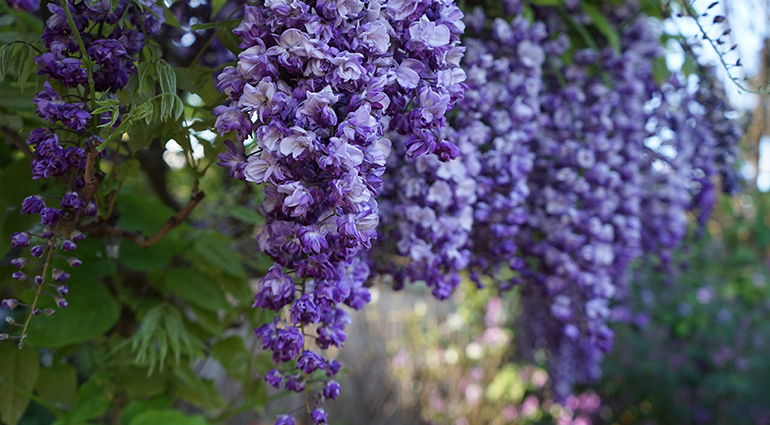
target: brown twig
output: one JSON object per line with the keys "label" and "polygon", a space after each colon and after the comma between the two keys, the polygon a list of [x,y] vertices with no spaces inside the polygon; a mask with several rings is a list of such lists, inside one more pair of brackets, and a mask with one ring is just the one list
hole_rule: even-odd
{"label": "brown twig", "polygon": [[94,172],[95,163],[97,154],[96,147],[91,143],[87,148],[87,157],[84,177],[85,183],[82,196],[83,200],[87,204],[92,200],[96,190],[106,175],[101,170]]}
{"label": "brown twig", "polygon": [[205,196],[204,192],[200,191],[197,191],[192,194],[190,199],[186,205],[177,213],[166,221],[162,227],[152,236],[139,244],[140,247],[145,248],[150,246],[158,242],[170,231],[182,223],[197,205]]}
{"label": "brown twig", "polygon": [[112,227],[106,222],[101,220],[82,228],[82,230],[94,236],[104,236],[102,235],[116,236],[130,240],[142,248],[146,248],[159,242],[173,229],[183,222],[205,195],[203,191],[194,191],[188,203],[178,212],[167,220],[164,224],[156,233],[149,237],[147,237],[140,232],[130,231]]}
{"label": "brown twig", "polygon": [[10,129],[2,125],[2,130],[10,141],[31,160],[34,160],[34,155],[27,145],[21,142],[18,137],[17,133]]}

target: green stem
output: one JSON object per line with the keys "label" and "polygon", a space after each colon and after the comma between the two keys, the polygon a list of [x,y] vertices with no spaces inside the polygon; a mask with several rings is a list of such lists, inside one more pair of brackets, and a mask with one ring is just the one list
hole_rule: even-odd
{"label": "green stem", "polygon": [[730,80],[741,90],[748,93],[764,95],[765,94],[770,94],[770,91],[756,90],[751,90],[745,87],[740,83],[738,78],[734,77],[730,71],[731,65],[727,64],[715,41],[707,34],[707,30],[703,27],[698,19],[699,15],[692,5],[686,0],[680,0],[681,5],[684,7],[689,17],[693,19],[702,35],[709,43],[714,51],[716,52],[723,67],[726,71]]}

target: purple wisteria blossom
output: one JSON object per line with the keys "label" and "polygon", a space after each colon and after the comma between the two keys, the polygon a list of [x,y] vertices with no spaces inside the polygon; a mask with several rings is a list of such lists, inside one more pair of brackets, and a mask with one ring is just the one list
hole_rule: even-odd
{"label": "purple wisteria blossom", "polygon": [[[344,0],[304,2],[270,0],[258,6],[245,6],[245,19],[233,32],[242,39],[238,65],[224,70],[218,77],[218,87],[228,96],[227,104],[216,108],[216,127],[222,134],[234,132],[234,141],[226,144],[228,151],[219,155],[220,165],[228,167],[231,177],[264,185],[266,226],[258,238],[259,247],[277,263],[262,281],[255,306],[277,310],[289,305],[290,320],[258,329],[264,348],[272,350],[275,362],[294,360],[297,339],[279,343],[279,335],[315,327],[315,343],[321,348],[344,345],[349,317],[339,304],[359,309],[371,299],[365,284],[370,269],[357,255],[371,247],[379,220],[377,200],[392,145],[385,132],[394,131],[409,148],[402,153],[414,158],[435,153],[446,161],[460,154],[453,142],[438,137],[446,125],[445,114],[463,94],[465,75],[459,65],[464,49],[457,44],[464,27],[460,10],[450,2],[433,0],[418,2]],[[326,369],[322,357],[305,350],[298,367],[308,373],[324,368],[331,377],[340,367]],[[297,389],[297,381],[284,376],[283,383],[289,390]],[[319,402],[327,397],[320,391]]]}

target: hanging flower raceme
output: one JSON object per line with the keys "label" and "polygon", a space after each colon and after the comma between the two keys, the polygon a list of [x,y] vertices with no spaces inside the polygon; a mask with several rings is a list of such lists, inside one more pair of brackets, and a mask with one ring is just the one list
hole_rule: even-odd
{"label": "hanging flower raceme", "polygon": [[[37,57],[38,73],[47,77],[43,90],[33,98],[38,115],[51,124],[51,128],[39,128],[30,132],[27,142],[33,152],[32,164],[32,179],[57,179],[67,185],[62,197],[35,195],[27,197],[21,205],[21,214],[40,215],[40,224],[26,232],[18,232],[11,237],[12,247],[23,250],[27,248],[30,258],[23,256],[13,260],[12,264],[20,270],[12,274],[16,280],[31,282],[34,289],[34,300],[29,304],[13,299],[5,299],[2,304],[7,308],[26,307],[30,309],[30,315],[24,324],[12,322],[21,328],[18,335],[1,334],[2,339],[15,338],[23,343],[31,316],[55,314],[53,308],[41,309],[37,307],[40,297],[46,295],[53,297],[58,308],[65,308],[69,305],[64,297],[70,292],[66,284],[70,275],[56,264],[78,267],[83,262],[71,254],[86,236],[75,227],[82,218],[96,216],[97,206],[90,198],[94,195],[94,171],[97,147],[102,143],[98,126],[120,123],[120,116],[112,117],[112,111],[96,116],[92,112],[95,108],[93,89],[100,92],[113,93],[125,86],[130,75],[136,72],[134,61],[144,45],[144,34],[156,36],[163,21],[163,9],[153,3],[130,4],[128,0],[120,0],[113,11],[109,0],[98,2],[65,3],[67,10],[52,2],[47,5],[51,15],[47,20],[42,39],[48,51]],[[121,23],[106,35],[101,35],[101,27],[90,23],[114,25]],[[62,91],[57,91],[50,81],[55,81]],[[93,156],[89,163],[87,151]]]}
{"label": "hanging flower raceme", "polygon": [[[687,230],[687,210],[706,214],[714,195],[714,177],[732,163],[729,151],[739,134],[719,109],[719,130],[705,121],[702,103],[717,104],[713,97],[690,97],[674,105],[669,87],[662,90],[653,77],[651,64],[659,55],[659,43],[649,25],[641,19],[627,20],[620,39],[622,50],[575,49],[568,64],[559,60],[570,48],[567,24],[549,8],[538,8],[534,25],[520,15],[509,22],[496,18],[489,23],[479,7],[465,21],[481,37],[464,40],[468,50],[463,60],[469,90],[452,113],[446,135],[461,149],[457,160],[439,164],[426,157],[409,164],[394,150],[384,184],[380,233],[375,250],[369,254],[378,273],[393,276],[397,287],[408,281],[424,281],[438,298],[446,298],[465,268],[478,285],[493,281],[502,291],[520,285],[522,307],[517,344],[526,356],[544,348],[548,355],[554,389],[561,398],[570,394],[574,383],[597,379],[601,360],[611,347],[613,336],[609,326],[611,303],[625,296],[630,263],[644,254],[665,256],[678,246]],[[612,22],[624,22],[633,8],[617,10],[608,15]],[[674,139],[663,143],[669,148],[653,149],[649,143],[665,134]],[[510,14],[521,14],[520,3],[510,0],[503,5]],[[475,187],[475,195],[465,196],[469,187]],[[716,133],[723,141],[717,150]]]}
{"label": "hanging flower raceme", "polygon": [[573,64],[562,67],[561,75],[550,73],[545,81],[539,132],[533,150],[536,156],[534,169],[529,178],[531,193],[527,203],[529,218],[519,234],[519,247],[527,263],[520,272],[525,284],[522,290],[523,311],[520,319],[524,351],[531,353],[540,348],[547,349],[555,393],[562,398],[570,394],[574,383],[590,381],[599,377],[601,360],[612,345],[612,332],[608,326],[611,301],[623,286],[629,263],[641,255],[641,216],[642,177],[640,168],[644,161],[645,126],[649,113],[644,109],[656,88],[650,64],[657,54],[657,42],[645,22],[637,19],[621,35],[622,50],[619,55],[611,49],[577,51],[573,56]]}
{"label": "hanging flower raceme", "polygon": [[[543,23],[532,25],[523,16],[508,22],[496,18],[491,31],[483,32],[485,17],[480,7],[466,20],[478,38],[465,38],[467,51],[462,64],[468,76],[468,91],[452,112],[446,137],[459,147],[460,156],[452,161],[442,163],[431,157],[420,158],[413,162],[405,161],[403,153],[395,152],[391,155],[380,214],[383,224],[373,264],[380,264],[378,272],[394,276],[398,288],[406,282],[425,281],[438,299],[446,299],[461,280],[459,272],[471,267],[473,277],[479,284],[482,276],[498,277],[506,267],[521,267],[514,238],[526,216],[522,205],[529,192],[526,177],[532,167],[532,156],[528,146],[537,129],[534,121],[540,109],[538,97],[542,83],[541,70],[545,57],[542,45],[547,35]],[[502,287],[510,287],[509,282],[501,282]],[[392,260],[394,255],[407,258]]]}
{"label": "hanging flower raceme", "polygon": [[[460,10],[450,2],[430,1],[426,2],[338,0],[309,3],[297,1],[267,1],[261,6],[246,6],[244,20],[234,33],[243,39],[237,67],[226,68],[219,77],[219,88],[228,95],[228,103],[217,108],[217,127],[221,133],[236,132],[236,139],[219,158],[232,177],[264,185],[266,226],[258,238],[259,247],[277,263],[261,281],[255,306],[278,311],[286,306],[290,316],[257,329],[264,348],[272,351],[275,363],[298,361],[299,374],[273,371],[265,378],[273,385],[296,391],[308,391],[306,377],[322,370],[330,379],[339,368],[306,348],[306,336],[313,334],[317,347],[342,346],[346,338],[344,330],[350,319],[340,303],[359,309],[371,298],[364,285],[370,270],[357,254],[370,248],[379,221],[377,200],[392,142],[384,137],[388,129],[402,133],[405,146],[400,151],[411,158],[434,154],[447,161],[459,154],[456,145],[438,138],[447,122],[444,115],[463,94],[465,74],[458,66],[464,50],[457,45],[464,27]],[[319,403],[340,393],[336,382],[329,379],[316,395]],[[325,422],[323,410],[311,414],[314,423]],[[278,422],[285,423],[293,419],[281,416]]]}
{"label": "hanging flower raceme", "polygon": [[718,195],[718,179],[722,181],[722,189],[727,193],[734,193],[737,189],[736,153],[742,132],[736,120],[729,118],[731,110],[723,98],[722,87],[710,80],[709,69],[703,69],[697,85],[689,84],[678,75],[673,76],[662,87],[658,96],[652,119],[655,127],[648,141],[647,161],[644,165],[643,207],[649,212],[642,217],[644,233],[642,240],[646,250],[658,258],[660,269],[667,269],[672,261],[674,251],[682,242],[688,231],[688,211],[697,217],[698,231],[702,231],[710,217],[711,211]]}

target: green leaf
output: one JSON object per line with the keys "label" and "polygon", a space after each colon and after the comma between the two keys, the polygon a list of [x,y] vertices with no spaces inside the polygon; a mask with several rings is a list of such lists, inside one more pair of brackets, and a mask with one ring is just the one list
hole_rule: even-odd
{"label": "green leaf", "polygon": [[173,257],[177,254],[181,252],[184,246],[179,244],[167,235],[158,243],[146,248],[140,247],[133,242],[128,240],[122,240],[119,252],[119,260],[124,266],[137,271],[147,271],[166,267]]}
{"label": "green leaf", "polygon": [[242,222],[249,224],[264,224],[265,220],[263,216],[256,211],[251,208],[246,207],[241,205],[236,205],[238,206],[231,207],[229,212],[232,217]]}
{"label": "green leaf", "polygon": [[192,416],[188,416],[176,410],[167,409],[165,410],[148,410],[137,415],[132,419],[129,425],[157,425],[161,424],[166,425],[210,425],[203,417],[198,415]]}
{"label": "green leaf", "polygon": [[20,88],[20,92],[24,92],[25,87],[29,78],[36,66],[34,55],[28,53],[35,53],[30,51],[31,47],[27,46],[25,50],[28,54],[26,58],[23,62],[20,62],[19,71],[17,78]]}
{"label": "green leaf", "polygon": [[[166,19],[165,24],[168,25],[172,26],[178,29],[182,29],[181,25],[178,21],[176,17],[169,7],[165,7],[164,10],[164,15]],[[114,0],[112,1],[116,1],[118,0]]]}
{"label": "green leaf", "polygon": [[653,75],[657,83],[661,84],[669,78],[670,72],[667,65],[666,59],[664,57],[654,58],[652,65],[653,65]]}
{"label": "green leaf", "polygon": [[187,367],[181,367],[174,370],[175,374],[179,381],[176,392],[178,397],[195,405],[201,407],[219,409],[224,408],[228,405],[221,393],[217,390],[213,380],[202,379]]}
{"label": "green leaf", "polygon": [[204,309],[216,311],[221,310],[229,310],[230,306],[226,300],[219,285],[213,280],[204,274],[189,268],[176,268],[171,270],[165,278],[164,283],[164,287],[169,291],[191,303]]}
{"label": "green leaf", "polygon": [[686,55],[685,60],[683,64],[681,69],[683,73],[687,76],[697,74],[698,70],[698,65],[695,59],[690,55]]}
{"label": "green leaf", "polygon": [[161,97],[160,119],[164,121],[173,116],[177,117],[182,114],[176,114],[175,104],[177,96],[176,95],[177,84],[176,75],[173,68],[168,63],[163,60],[158,60],[156,63],[156,68],[161,90],[161,93],[166,94]]}
{"label": "green leaf", "polygon": [[216,15],[222,8],[227,2],[227,0],[212,0],[212,3],[211,16],[216,16]]}
{"label": "green leaf", "polygon": [[107,99],[105,100],[97,100],[96,103],[99,106],[95,110],[91,111],[92,115],[95,115],[110,111],[115,108],[119,106],[119,99]]}
{"label": "green leaf", "polygon": [[[69,283],[70,292],[67,298],[70,307],[64,309],[56,308],[57,312],[53,317],[40,316],[34,317],[29,326],[27,343],[32,346],[56,348],[93,339],[103,334],[114,326],[118,319],[120,311],[119,304],[102,283],[89,280],[77,280],[72,276]],[[51,297],[41,297],[38,305],[40,309],[56,307]]]}
{"label": "green leaf", "polygon": [[116,173],[119,181],[123,181],[130,178],[138,178],[141,166],[140,162],[136,158],[131,158],[117,166]]}
{"label": "green leaf", "polygon": [[156,398],[148,401],[136,400],[129,402],[123,410],[120,417],[120,423],[125,425],[130,424],[132,419],[143,412],[152,409],[164,409],[169,407],[173,404],[174,400],[166,396]]}
{"label": "green leaf", "polygon": [[175,214],[175,211],[153,198],[142,194],[123,194],[119,194],[118,203],[120,206],[121,215],[117,225],[123,229],[142,232],[146,235],[150,235],[154,233],[171,217]]}
{"label": "green leaf", "polygon": [[9,204],[5,199],[0,197],[0,238],[3,238],[0,241],[0,257],[4,257],[7,251],[10,247],[10,241],[6,241],[7,238],[3,237],[5,234],[6,220],[7,222],[6,212],[8,208]]}
{"label": "green leaf", "polygon": [[45,401],[51,402],[55,405],[61,405],[72,408],[76,405],[77,385],[77,378],[75,368],[68,364],[59,364],[51,367],[41,369],[35,388],[36,393]]}
{"label": "green leaf", "polygon": [[127,341],[131,343],[131,351],[136,354],[136,364],[149,364],[148,376],[152,374],[156,366],[160,365],[160,370],[162,371],[168,353],[169,347],[178,365],[180,361],[182,352],[191,357],[200,357],[203,344],[192,336],[185,328],[181,312],[178,308],[164,303],[156,306],[149,310],[142,319],[139,330]]}
{"label": "green leaf", "polygon": [[13,50],[13,42],[8,42],[0,47],[0,82],[2,82],[5,76],[8,71],[8,66],[10,62],[12,50]]}
{"label": "green leaf", "polygon": [[39,193],[42,184],[40,180],[33,180],[29,161],[26,157],[16,161],[0,171],[0,181],[7,182],[14,182],[14,184],[0,184],[0,198],[4,198],[11,205],[19,205],[25,197],[35,193]]}
{"label": "green leaf", "polygon": [[233,20],[224,22],[231,22],[230,24],[221,26],[217,31],[217,36],[223,46],[229,50],[237,56],[240,52],[242,50],[239,45],[240,45],[241,39],[232,33],[233,29],[239,25],[239,20]]}
{"label": "green leaf", "polygon": [[22,118],[17,115],[8,115],[0,112],[0,125],[6,127],[10,130],[14,131],[18,130],[22,127],[23,123]]}
{"label": "green leaf", "polygon": [[53,425],[63,425],[78,424],[88,420],[96,418],[104,414],[111,404],[114,397],[112,386],[110,382],[104,374],[94,374],[78,389],[75,409],[59,418]]}
{"label": "green leaf", "polygon": [[596,5],[583,1],[581,4],[581,8],[591,19],[596,27],[606,38],[609,45],[614,49],[616,53],[620,53],[621,49],[620,36],[614,27],[606,17],[599,9]]}
{"label": "green leaf", "polygon": [[219,267],[227,273],[236,276],[246,276],[246,272],[239,258],[240,256],[229,247],[228,241],[225,237],[214,232],[207,232],[196,241],[194,245],[194,250],[202,256],[207,262]]}
{"label": "green leaf", "polygon": [[248,369],[250,357],[244,346],[241,338],[237,336],[232,336],[219,341],[212,346],[211,351],[212,357],[221,363],[230,375],[240,380],[249,380],[252,378],[248,374]]}
{"label": "green leaf", "polygon": [[0,346],[0,395],[0,419],[7,425],[16,425],[26,410],[30,400],[31,393],[38,376],[40,366],[38,352],[28,346],[20,350],[16,344],[4,342]]}
{"label": "green leaf", "polygon": [[11,25],[15,22],[15,18],[14,16],[9,14],[10,15],[0,16],[0,27],[5,26]]}
{"label": "green leaf", "polygon": [[192,31],[205,30],[215,28],[228,28],[231,30],[240,24],[242,18],[237,19],[233,19],[217,22],[212,22],[192,25],[191,28]]}
{"label": "green leaf", "polygon": [[156,70],[154,62],[140,62],[137,66],[138,74],[138,86],[137,95],[142,96],[149,88],[150,76],[156,76]]}
{"label": "green leaf", "polygon": [[181,90],[192,93],[195,93],[202,88],[207,81],[211,79],[212,72],[208,67],[196,66],[191,68],[181,67],[175,67],[174,69],[177,79],[177,85]]}
{"label": "green leaf", "polygon": [[[220,336],[224,331],[227,324],[222,321],[217,313],[217,312],[202,309],[193,305],[189,305],[188,307],[194,316],[190,320],[191,323],[198,326],[198,329],[202,330],[205,334],[200,333],[196,334],[200,339],[206,339],[212,336]],[[195,327],[193,330],[197,330]]]}
{"label": "green leaf", "polygon": [[134,365],[127,365],[118,368],[113,373],[113,377],[118,388],[126,392],[127,396],[132,399],[144,398],[157,396],[163,393],[166,388],[167,375],[159,373],[155,373],[148,376],[148,368]]}

